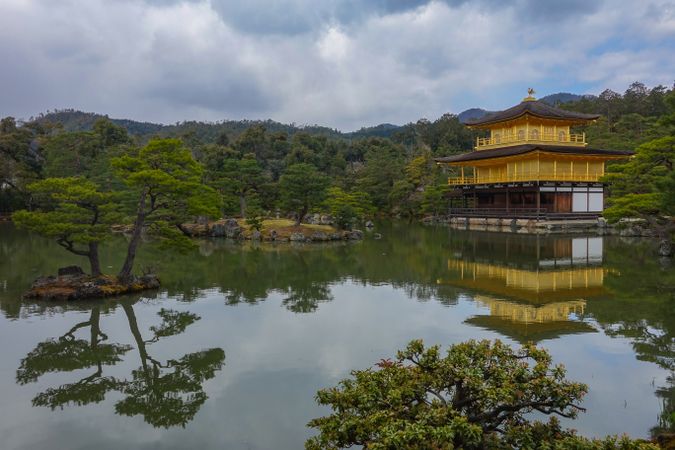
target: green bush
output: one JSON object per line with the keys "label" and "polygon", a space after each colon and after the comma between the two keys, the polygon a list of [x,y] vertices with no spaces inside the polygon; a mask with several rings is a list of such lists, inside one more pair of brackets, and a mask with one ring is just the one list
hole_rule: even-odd
{"label": "green bush", "polygon": [[421,340],[413,341],[392,360],[382,360],[373,368],[353,371],[351,378],[341,381],[338,386],[319,391],[316,398],[318,403],[333,408],[333,414],[311,420],[308,425],[318,429],[319,434],[306,442],[306,449],[339,449],[359,445],[367,449],[514,449],[519,448],[542,449],[657,449],[647,442],[611,437],[601,440],[591,440],[576,436],[572,430],[561,429],[555,416],[547,423],[529,421],[526,416],[533,412],[572,418],[585,409],[578,405],[587,390],[587,385],[566,380],[563,366],[554,366],[547,351],[531,345],[525,346],[516,351],[499,341],[471,341],[451,346],[443,357],[438,346],[425,348]]}

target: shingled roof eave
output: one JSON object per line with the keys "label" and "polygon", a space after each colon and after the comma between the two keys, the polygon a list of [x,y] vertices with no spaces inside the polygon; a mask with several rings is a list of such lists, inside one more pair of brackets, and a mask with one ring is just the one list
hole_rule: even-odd
{"label": "shingled roof eave", "polygon": [[538,101],[524,101],[519,104],[505,110],[494,112],[477,119],[468,119],[463,122],[467,127],[480,127],[511,120],[514,120],[528,114],[539,118],[563,121],[574,123],[582,123],[597,120],[601,115],[581,113],[559,109]]}
{"label": "shingled roof eave", "polygon": [[561,154],[572,154],[588,156],[602,156],[622,158],[628,158],[635,153],[631,151],[584,148],[561,146],[551,146],[527,144],[518,146],[506,147],[495,149],[474,151],[452,156],[436,158],[433,160],[437,163],[442,164],[460,163],[490,159],[495,159],[504,157],[521,155],[537,151]]}

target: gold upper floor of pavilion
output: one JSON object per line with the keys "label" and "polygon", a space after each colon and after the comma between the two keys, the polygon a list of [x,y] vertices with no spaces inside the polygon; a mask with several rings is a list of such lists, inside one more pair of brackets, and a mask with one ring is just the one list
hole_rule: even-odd
{"label": "gold upper floor of pavilion", "polygon": [[475,149],[479,150],[526,144],[549,144],[582,147],[587,145],[585,133],[572,133],[571,127],[575,125],[583,125],[596,120],[599,115],[579,113],[556,108],[536,100],[531,95],[534,91],[530,91],[530,95],[519,104],[507,110],[491,113],[479,118],[464,121],[469,128],[489,130],[491,136],[477,138]]}
{"label": "gold upper floor of pavilion", "polygon": [[541,124],[538,126],[527,125],[519,129],[515,127],[512,132],[504,133],[494,133],[489,137],[477,137],[475,150],[484,150],[512,145],[531,144],[541,144],[545,145],[550,144],[572,146],[580,146],[584,147],[587,145],[585,133],[576,134],[564,129],[558,131],[555,126],[545,127]]}
{"label": "gold upper floor of pavilion", "polygon": [[465,125],[473,129],[485,130],[490,135],[477,138],[472,152],[435,159],[437,163],[457,168],[455,173],[451,172],[447,182],[451,185],[494,184],[516,182],[600,182],[604,174],[604,163],[608,160],[628,157],[631,152],[587,148],[586,134],[575,132],[573,127],[590,123],[598,119],[599,115],[574,112],[557,108],[536,100],[531,94],[517,105],[505,110],[487,114],[480,118],[465,120]]}

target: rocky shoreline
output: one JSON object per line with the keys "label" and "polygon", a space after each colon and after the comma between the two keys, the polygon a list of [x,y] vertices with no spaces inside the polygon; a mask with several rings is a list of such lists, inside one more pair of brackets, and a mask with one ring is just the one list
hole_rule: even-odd
{"label": "rocky shoreline", "polygon": [[149,274],[123,281],[113,276],[108,275],[92,276],[85,274],[79,266],[71,266],[59,269],[58,276],[47,276],[36,279],[29,290],[22,296],[25,298],[56,301],[67,301],[102,298],[160,288],[159,278],[155,275]]}
{"label": "rocky shoreline", "polygon": [[338,230],[331,225],[319,223],[302,223],[296,226],[291,220],[281,219],[264,220],[260,229],[254,229],[241,219],[224,219],[214,222],[200,222],[182,225],[182,231],[192,237],[202,237],[223,238],[235,240],[243,240],[277,242],[320,242],[354,240],[362,240],[365,234],[360,230]]}

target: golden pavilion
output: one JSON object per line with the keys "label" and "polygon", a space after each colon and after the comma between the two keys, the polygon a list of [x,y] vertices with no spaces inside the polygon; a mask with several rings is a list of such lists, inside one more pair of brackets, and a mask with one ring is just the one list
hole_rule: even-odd
{"label": "golden pavilion", "polygon": [[530,88],[529,95],[519,104],[506,110],[488,114],[480,118],[465,121],[465,125],[473,129],[484,130],[489,136],[477,138],[474,151],[436,159],[436,163],[448,166],[454,174],[447,179],[450,186],[450,215],[464,217],[533,218],[592,218],[600,216],[604,208],[604,186],[601,180],[605,172],[605,163],[610,160],[628,158],[633,152],[588,148],[585,133],[575,133],[574,127],[591,123],[598,119],[599,115],[580,113],[557,108],[535,99]]}

